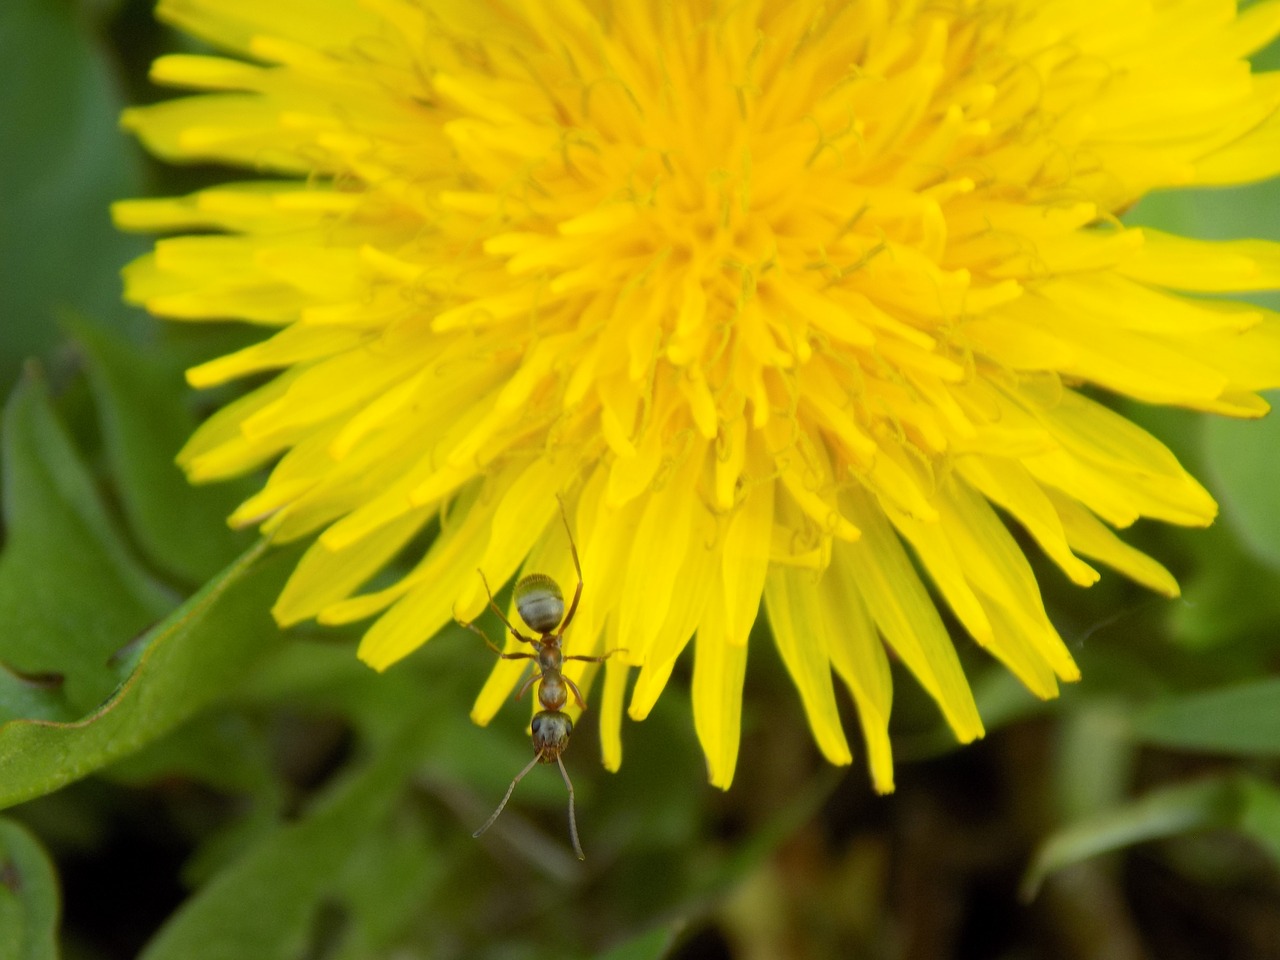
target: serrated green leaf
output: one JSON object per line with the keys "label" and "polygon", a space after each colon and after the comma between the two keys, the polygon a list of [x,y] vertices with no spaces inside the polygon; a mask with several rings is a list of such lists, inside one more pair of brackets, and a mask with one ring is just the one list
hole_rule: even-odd
{"label": "serrated green leaf", "polygon": [[1280,678],[1272,677],[1224,688],[1196,693],[1158,704],[1141,713],[1133,723],[1133,735],[1146,742],[1181,748],[1241,755],[1280,755]]}
{"label": "serrated green leaf", "polygon": [[253,539],[247,532],[238,534],[229,529],[225,519],[248,493],[245,483],[197,487],[188,484],[173,458],[197,425],[186,406],[184,379],[178,364],[141,352],[110,333],[82,320],[66,321],[87,354],[89,375],[100,414],[106,450],[125,512],[143,551],[153,563],[192,585],[202,583],[232,561]]}
{"label": "serrated green leaf", "polygon": [[3,424],[3,511],[8,536],[0,567],[0,661],[23,674],[55,674],[65,677],[63,691],[68,702],[82,713],[100,704],[122,677],[113,655],[172,608],[177,599],[147,575],[130,553],[99,500],[92,481],[48,402],[44,384],[29,375],[17,388],[5,409]]}
{"label": "serrated green leaf", "polygon": [[22,717],[54,721],[68,721],[76,718],[77,712],[67,701],[63,691],[64,685],[60,676],[35,676],[23,675],[0,663],[0,718]]}
{"label": "serrated green leaf", "polygon": [[87,29],[90,24],[75,4],[32,0],[7,0],[0,4],[0,62],[13,65],[0,89],[0,117],[5,118],[0,143],[0,292],[0,389],[7,391],[27,357],[48,353],[58,341],[55,313],[71,307],[103,317],[120,327],[146,321],[122,306],[118,269],[143,249],[143,241],[115,232],[107,212],[110,201],[142,192],[138,146],[118,132],[117,119],[123,104],[111,64]]}
{"label": "serrated green leaf", "polygon": [[57,960],[56,936],[60,909],[58,885],[53,865],[37,840],[22,826],[11,820],[0,818],[0,960]]}
{"label": "serrated green leaf", "polygon": [[660,927],[628,940],[603,953],[597,955],[596,960],[659,960],[667,954],[679,930],[678,925]]}
{"label": "serrated green leaf", "polygon": [[262,542],[207,585],[143,639],[138,665],[112,697],[95,712],[73,724],[19,719],[0,725],[0,807],[8,806],[57,789],[135,751],[164,735],[236,686],[258,658],[278,647],[282,637],[270,616],[270,607],[301,553],[298,546],[268,553]]}
{"label": "serrated green leaf", "polygon": [[[1205,422],[1204,443],[1211,490],[1220,500],[1224,517],[1251,552],[1274,569],[1280,569],[1280,491],[1275,482],[1275,451],[1280,448],[1280,417],[1270,416],[1257,421],[1245,421],[1215,418]],[[1274,406],[1280,398],[1280,392],[1272,391],[1264,395]]]}
{"label": "serrated green leaf", "polygon": [[1021,885],[1023,899],[1033,898],[1046,876],[1074,863],[1139,843],[1208,828],[1235,828],[1254,838],[1274,857],[1280,860],[1280,792],[1270,785],[1246,776],[1228,776],[1158,789],[1129,804],[1074,823],[1043,841]]}
{"label": "serrated green leaf", "polygon": [[327,790],[320,802],[299,822],[280,828],[218,876],[183,906],[146,948],[140,960],[269,960],[305,954],[308,931],[317,909],[365,837],[383,827],[387,815],[417,757],[425,724],[413,724],[380,750],[371,763]]}

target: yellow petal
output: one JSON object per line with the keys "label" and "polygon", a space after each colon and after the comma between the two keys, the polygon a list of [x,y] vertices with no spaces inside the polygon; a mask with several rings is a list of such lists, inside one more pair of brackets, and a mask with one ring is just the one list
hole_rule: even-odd
{"label": "yellow petal", "polygon": [[862,539],[854,543],[836,542],[833,552],[849,569],[880,631],[926,690],[937,701],[957,737],[965,743],[983,735],[983,726],[955,652],[934,605],[892,529],[877,508],[861,494],[851,489],[844,498],[846,508],[863,531]]}
{"label": "yellow petal", "polygon": [[831,665],[827,653],[828,639],[824,633],[831,626],[823,620],[819,603],[817,579],[812,572],[779,567],[771,572],[765,583],[765,597],[770,623],[780,655],[798,690],[816,741],[829,762],[841,765],[852,763],[852,756],[844,735],[831,683]]}
{"label": "yellow petal", "polygon": [[333,552],[320,542],[313,543],[297,566],[272,609],[273,615],[279,624],[287,627],[314,616],[324,608],[348,596],[385,565],[430,518],[430,510],[419,509],[384,527],[375,534],[346,551]]}
{"label": "yellow petal", "polygon": [[668,679],[678,657],[692,637],[702,618],[710,592],[722,567],[720,548],[712,548],[716,534],[716,522],[709,513],[695,508],[693,526],[684,546],[685,554],[675,581],[666,617],[646,656],[632,693],[628,714],[635,720],[643,720],[654,706]]}
{"label": "yellow petal", "polygon": [[1078,502],[1055,491],[1047,491],[1061,519],[1064,530],[1073,548],[1087,556],[1093,557],[1150,589],[1169,597],[1179,597],[1180,590],[1176,579],[1159,563],[1121,540]]}
{"label": "yellow petal", "polygon": [[892,698],[892,682],[888,658],[874,622],[864,602],[854,574],[842,550],[833,551],[832,562],[819,583],[818,596],[832,665],[849,689],[857,705],[860,724],[867,749],[873,785],[878,793],[888,793],[894,789],[892,752],[888,729]]}
{"label": "yellow petal", "polygon": [[707,760],[709,781],[714,786],[727,790],[732,782],[736,766],[741,730],[742,687],[745,675],[747,647],[727,633],[723,614],[724,598],[720,589],[714,585],[697,631],[692,689],[693,710],[695,729]]}
{"label": "yellow petal", "polygon": [[690,532],[694,500],[690,493],[703,466],[706,445],[698,441],[661,488],[649,494],[638,528],[631,535],[629,564],[620,596],[618,643],[627,650],[626,659],[633,663],[643,663],[666,618]]}
{"label": "yellow petal", "polygon": [[605,768],[614,773],[619,769],[622,759],[621,722],[623,710],[623,700],[630,668],[620,657],[614,656],[605,663],[605,682],[600,707],[600,733],[603,761]]}

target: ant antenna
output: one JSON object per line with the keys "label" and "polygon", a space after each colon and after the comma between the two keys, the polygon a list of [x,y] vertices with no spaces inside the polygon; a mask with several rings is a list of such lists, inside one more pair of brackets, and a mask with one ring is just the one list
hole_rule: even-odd
{"label": "ant antenna", "polygon": [[497,819],[507,804],[513,793],[516,786],[542,758],[539,752],[512,781],[502,800],[495,811],[481,827],[473,833],[473,838],[479,838]]}
{"label": "ant antenna", "polygon": [[[513,794],[516,786],[542,758],[542,753],[538,753],[513,780],[496,810],[480,828],[473,833],[473,838],[478,838],[488,830],[501,814]],[[570,833],[575,853],[578,859],[584,861],[585,855],[581,847],[576,822],[574,795],[574,789],[561,757],[557,756],[556,760],[569,794],[569,813]]]}
{"label": "ant antenna", "polygon": [[569,795],[569,817],[571,838],[577,858],[581,861],[585,861],[585,856],[580,844],[576,822],[574,799],[574,790],[561,756],[557,756],[557,762]]}

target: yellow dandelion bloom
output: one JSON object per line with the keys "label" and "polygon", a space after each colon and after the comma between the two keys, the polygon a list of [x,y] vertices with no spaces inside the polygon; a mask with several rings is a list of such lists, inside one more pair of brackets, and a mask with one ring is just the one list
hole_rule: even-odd
{"label": "yellow dandelion bloom", "polygon": [[[1115,217],[1151,189],[1254,181],[1280,172],[1280,74],[1253,74],[1244,58],[1280,32],[1280,3],[1219,0],[679,0],[161,0],[159,16],[231,54],[163,56],[153,78],[195,94],[126,113],[123,123],[162,159],[239,165],[255,177],[176,199],[124,201],[114,211],[123,228],[177,233],[126,269],[127,298],[173,320],[238,319],[264,327],[262,342],[189,371],[199,389],[270,371],[276,375],[205,422],[179,457],[193,482],[214,481],[271,463],[270,480],[232,516],[282,541],[318,534],[274,608],[280,623],[371,621],[358,654],[377,670],[393,665],[453,619],[479,616],[486,602],[477,567],[495,584],[531,570],[574,582],[556,494],[567,498],[587,583],[567,652],[594,655],[616,648],[596,693],[606,766],[621,763],[621,713],[644,719],[691,639],[693,717],[715,785],[734,777],[749,634],[762,606],[821,750],[835,764],[852,760],[833,690],[833,670],[858,704],[874,786],[891,790],[889,648],[915,675],[963,742],[984,730],[928,582],[971,636],[1042,698],[1078,671],[1043,607],[1033,572],[997,508],[1081,587],[1099,579],[1092,560],[1172,597],[1175,579],[1112,532],[1142,518],[1208,525],[1216,504],[1163,445],[1079,388],[1236,416],[1263,414],[1258,390],[1280,384],[1280,321],[1269,311],[1199,294],[1280,286],[1280,247],[1258,241],[1202,242],[1121,225]],[[438,516],[441,530],[420,562],[390,586],[366,583]],[[485,724],[515,687],[524,661],[498,663],[473,712]],[[574,662],[566,674],[585,687],[595,666]]]}

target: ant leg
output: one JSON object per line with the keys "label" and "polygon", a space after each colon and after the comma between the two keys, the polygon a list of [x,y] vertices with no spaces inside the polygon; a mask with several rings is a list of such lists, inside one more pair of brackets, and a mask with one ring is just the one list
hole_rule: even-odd
{"label": "ant leg", "polygon": [[574,849],[578,859],[584,861],[585,857],[580,844],[576,822],[574,799],[574,790],[561,756],[557,755],[557,761],[569,794],[569,816],[571,837]]}
{"label": "ant leg", "polygon": [[497,809],[481,827],[473,833],[473,838],[478,838],[494,823],[505,807],[513,793],[516,786],[541,759],[542,754],[540,750],[529,763],[513,780]]}
{"label": "ant leg", "polygon": [[536,659],[536,655],[528,653],[508,653],[504,652],[492,642],[484,632],[473,623],[466,623],[461,621],[457,621],[460,625],[465,627],[480,635],[490,649],[502,659],[510,660],[513,659]]}
{"label": "ant leg", "polygon": [[515,638],[521,641],[532,644],[536,646],[537,642],[533,638],[527,637],[520,633],[511,623],[494,601],[492,593],[485,576],[482,570],[477,569],[484,585],[488,596],[489,606],[496,614]]}
{"label": "ant leg", "polygon": [[466,622],[459,620],[455,620],[459,625],[464,627],[481,636],[488,648],[500,656],[501,656],[502,650],[492,642],[485,632],[472,622]]}
{"label": "ant leg", "polygon": [[[521,700],[524,695],[532,684],[543,677],[541,673],[535,673],[529,677],[521,687],[515,698],[516,701]],[[521,655],[532,659],[535,657],[530,654]]]}
{"label": "ant leg", "polygon": [[[568,660],[576,660],[595,663],[603,662],[615,653],[624,651],[628,648],[616,648],[601,656],[587,656],[583,655],[565,656],[561,659]],[[584,699],[577,685],[567,676],[562,677],[571,690],[579,707],[585,711],[586,707]]]}
{"label": "ant leg", "polygon": [[583,589],[582,573],[578,554],[569,524],[563,499],[557,495],[561,513],[568,537],[573,561],[578,580],[574,595],[567,614],[561,624],[557,635],[562,636],[572,621],[578,607]]}
{"label": "ant leg", "polygon": [[577,685],[568,677],[562,675],[562,678],[571,690],[580,709],[586,711],[586,705],[583,697]]}
{"label": "ant leg", "polygon": [[564,660],[575,660],[596,663],[603,662],[609,659],[613,654],[621,652],[627,652],[628,648],[616,648],[603,655],[598,656],[576,655],[566,655],[561,658]]}

